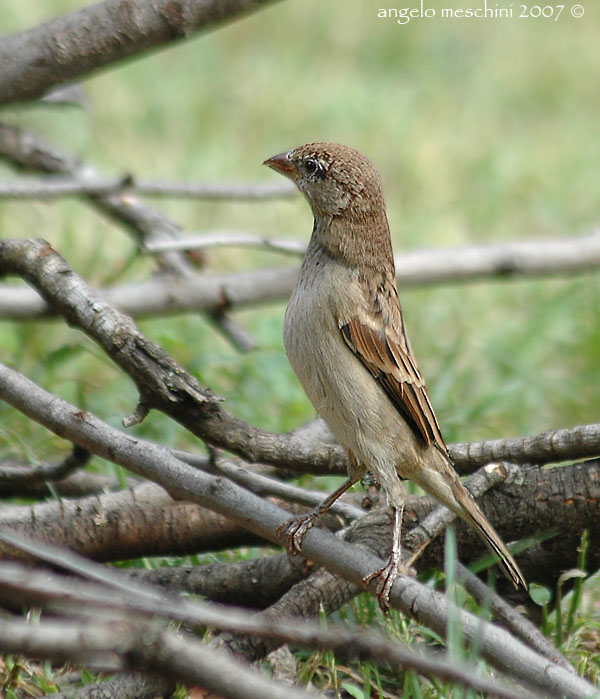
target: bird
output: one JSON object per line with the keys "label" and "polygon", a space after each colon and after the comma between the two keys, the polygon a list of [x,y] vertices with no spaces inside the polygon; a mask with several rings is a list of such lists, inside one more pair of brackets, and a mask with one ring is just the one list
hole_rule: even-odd
{"label": "bird", "polygon": [[393,251],[380,175],[370,160],[356,149],[334,143],[317,142],[300,146],[263,161],[268,167],[292,180],[308,201],[314,217],[312,235],[285,314],[284,344],[290,363],[311,403],[349,455],[348,480],[309,514],[289,521],[277,531],[290,553],[300,553],[304,534],[324,512],[369,470],[379,483],[392,511],[393,537],[390,557],[384,566],[362,580],[366,584],[376,579],[375,592],[382,610],[388,610],[391,589],[402,567],[400,541],[404,498],[401,479],[410,479],[476,529],[498,558],[502,569],[515,586],[527,587],[520,569],[502,541],[456,473],[407,335],[397,289]]}

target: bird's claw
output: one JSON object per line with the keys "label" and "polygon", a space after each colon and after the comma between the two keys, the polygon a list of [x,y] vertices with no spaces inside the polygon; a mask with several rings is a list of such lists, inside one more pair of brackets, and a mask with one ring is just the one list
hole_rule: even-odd
{"label": "bird's claw", "polygon": [[283,524],[277,529],[276,534],[279,541],[283,544],[290,555],[297,555],[301,553],[302,547],[302,540],[307,531],[313,526],[315,518],[312,513],[293,518]]}
{"label": "bird's claw", "polygon": [[397,555],[393,552],[386,564],[382,567],[374,572],[364,577],[362,580],[363,585],[367,586],[375,580],[377,580],[374,591],[374,593],[378,600],[380,608],[386,614],[390,607],[390,596],[392,588],[399,574],[410,576],[414,576],[415,571],[401,564],[399,553]]}
{"label": "bird's claw", "polygon": [[386,565],[367,576],[362,579],[362,583],[367,587],[373,580],[377,579],[377,581],[374,592],[378,600],[380,608],[385,614],[388,611],[390,606],[389,602],[392,587],[398,575],[398,566],[389,561]]}

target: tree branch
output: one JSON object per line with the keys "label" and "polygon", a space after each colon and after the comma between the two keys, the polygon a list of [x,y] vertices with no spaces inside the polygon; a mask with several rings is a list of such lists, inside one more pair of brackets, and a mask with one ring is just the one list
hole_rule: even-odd
{"label": "tree branch", "polygon": [[148,3],[143,0],[105,0],[21,33],[3,38],[0,44],[0,104],[34,99],[45,94],[52,86],[72,81],[91,72],[131,56],[142,56],[147,50],[186,38],[200,31],[206,31],[253,11],[272,4],[273,0],[157,0]]}
{"label": "tree branch", "polygon": [[220,184],[208,183],[185,183],[139,178],[128,175],[121,178],[110,178],[90,174],[83,178],[65,176],[31,177],[23,177],[0,183],[0,198],[13,199],[51,199],[68,196],[81,195],[107,196],[116,194],[155,197],[206,199],[213,200],[230,199],[258,201],[296,196],[297,190],[293,185],[274,183],[245,184],[237,183]]}
{"label": "tree branch", "polygon": [[[264,544],[262,540],[225,517],[191,503],[175,501],[160,487],[152,483],[144,483],[132,489],[77,499],[69,499],[32,505],[5,505],[0,514],[0,526],[9,526],[27,536],[62,544],[96,560],[105,561],[125,560],[143,556],[188,555],[204,551],[213,551],[240,546]],[[0,557],[7,557],[6,549],[0,543]]]}
{"label": "tree branch", "polygon": [[[595,269],[600,265],[600,234],[596,232],[587,236],[562,240],[526,242],[498,245],[405,252],[396,258],[397,281],[401,287],[408,288],[434,284],[461,283],[497,278],[571,274],[582,273]],[[226,298],[228,310],[288,299],[296,280],[299,267],[285,267],[226,274],[197,275],[186,278],[161,277],[125,286],[102,289],[99,293],[114,306],[135,317],[168,313],[189,312],[219,308]],[[183,249],[201,249],[219,244],[246,245],[261,245],[273,251],[291,253],[304,247],[293,241],[272,240],[248,234],[209,233],[201,238],[168,240],[147,243],[148,250],[165,254]],[[0,318],[25,319],[53,315],[52,309],[29,290],[5,285],[0,300]]]}

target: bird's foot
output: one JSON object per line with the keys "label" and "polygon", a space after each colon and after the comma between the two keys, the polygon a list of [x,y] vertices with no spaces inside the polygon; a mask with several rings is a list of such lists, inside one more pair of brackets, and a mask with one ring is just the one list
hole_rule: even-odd
{"label": "bird's foot", "polygon": [[307,531],[313,526],[317,516],[314,511],[311,513],[293,518],[288,521],[279,527],[276,532],[277,537],[285,547],[287,551],[290,555],[297,555],[301,553],[302,547],[302,540]]}
{"label": "bird's foot", "polygon": [[367,586],[376,579],[377,581],[374,590],[375,595],[377,598],[382,612],[387,613],[390,607],[390,596],[393,585],[399,574],[410,576],[414,575],[414,571],[401,564],[400,551],[393,551],[386,564],[381,568],[363,578],[362,583]]}

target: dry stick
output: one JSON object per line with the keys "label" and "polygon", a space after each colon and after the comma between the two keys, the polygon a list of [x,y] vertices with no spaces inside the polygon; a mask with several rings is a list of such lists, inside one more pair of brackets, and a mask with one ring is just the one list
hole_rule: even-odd
{"label": "dry stick", "polygon": [[55,464],[44,464],[37,467],[25,469],[7,465],[0,467],[0,489],[5,488],[19,488],[34,483],[38,483],[44,481],[54,481],[63,479],[79,468],[85,466],[88,461],[90,456],[89,452],[75,445],[71,454],[62,461]]}
{"label": "dry stick", "polygon": [[150,4],[144,0],[105,0],[15,35],[4,37],[0,46],[0,104],[28,100],[42,96],[54,85],[72,81],[95,70],[134,55],[142,55],[145,51],[186,38],[200,31],[210,30],[250,12],[272,4],[272,0],[179,0],[175,3],[170,0],[154,0]]}
{"label": "dry stick", "polygon": [[486,440],[481,442],[452,445],[450,452],[456,464],[466,463],[480,466],[493,461],[506,461],[523,464],[532,463],[539,465],[600,455],[600,422],[568,428],[549,430],[533,436],[506,439]]}
{"label": "dry stick", "polygon": [[[223,516],[188,502],[174,501],[164,489],[153,483],[143,483],[131,489],[73,500],[68,499],[31,505],[5,505],[0,511],[0,528],[9,526],[25,535],[52,541],[74,549],[99,561],[125,560],[145,556],[188,555],[203,551],[215,551],[233,547],[264,544],[263,540]],[[0,544],[0,557],[7,557],[6,548]]]}
{"label": "dry stick", "polygon": [[245,560],[229,563],[218,563],[199,566],[164,567],[153,570],[129,569],[125,571],[132,579],[156,585],[167,589],[203,596],[215,602],[257,609],[263,609],[274,603],[293,585],[307,575],[302,558],[291,559],[285,553],[253,559]]}
{"label": "dry stick", "polygon": [[444,679],[458,681],[481,691],[491,692],[498,696],[518,697],[522,695],[479,676],[469,667],[424,653],[417,654],[400,643],[364,630],[358,638],[355,631],[334,627],[326,629],[296,618],[271,619],[234,609],[228,609],[164,594],[149,587],[129,582],[122,573],[104,569],[56,547],[23,540],[8,533],[3,538],[51,563],[103,582],[102,586],[54,576],[45,571],[39,573],[25,567],[12,564],[0,566],[0,589],[18,599],[70,615],[97,610],[105,615],[107,610],[120,611],[131,616],[134,612],[170,617],[194,626],[209,626],[214,628],[277,638],[284,642],[334,649],[337,653],[396,664]]}
{"label": "dry stick", "polygon": [[[172,240],[181,234],[181,228],[160,211],[148,206],[132,195],[121,192],[105,194],[86,194],[86,200],[126,229],[136,240],[141,247],[149,243]],[[68,174],[84,179],[101,177],[91,165],[84,164],[50,146],[33,134],[10,126],[0,125],[0,155],[18,167],[56,173]],[[247,331],[226,316],[227,300],[221,293],[212,307],[205,310],[218,329],[241,351],[248,351],[256,346]],[[192,265],[179,251],[167,251],[157,256],[161,271],[166,274],[169,281],[174,274],[178,278],[195,278],[196,274]]]}
{"label": "dry stick", "polygon": [[192,635],[179,631],[177,635],[156,625],[117,617],[107,622],[63,619],[59,621],[42,621],[32,625],[19,619],[4,619],[0,629],[0,648],[7,653],[16,653],[49,658],[58,662],[74,662],[102,669],[141,670],[185,682],[190,685],[200,685],[230,699],[279,699],[283,696],[293,699],[309,699],[311,695],[296,688],[274,682],[232,659],[230,655],[208,649]]}
{"label": "dry stick", "polygon": [[[298,267],[272,268],[238,273],[204,274],[191,277],[174,276],[169,278],[157,277],[140,282],[114,287],[102,288],[96,292],[111,305],[136,318],[187,312],[195,313],[220,308],[225,304],[228,309],[238,309],[273,302],[280,302],[288,297],[298,273]],[[56,311],[30,289],[2,284],[0,298],[0,319],[23,320],[56,316]]]}
{"label": "dry stick", "polygon": [[[0,396],[11,405],[57,434],[162,485],[173,497],[193,501],[223,514],[262,537],[275,542],[275,530],[288,519],[289,514],[225,479],[213,477],[193,469],[170,455],[167,450],[145,443],[141,449],[138,442],[103,423],[90,413],[82,411],[47,392],[13,370],[0,366]],[[552,696],[563,694],[569,697],[585,697],[594,693],[594,688],[584,680],[571,674],[540,656],[502,629],[486,623],[462,610],[452,609],[453,616],[461,626],[468,643],[478,642],[482,656],[492,664],[530,684],[541,687]],[[364,577],[382,565],[382,560],[366,550],[343,541],[325,531],[313,528],[304,536],[303,555],[355,584],[360,584]],[[391,593],[391,604],[444,637],[452,604],[444,597],[412,579],[401,577],[396,582]]]}
{"label": "dry stick", "polygon": [[[222,453],[217,453],[212,470],[208,465],[203,469],[217,474],[221,474],[259,495],[271,495],[287,501],[301,504],[313,508],[319,505],[323,500],[323,492],[311,491],[258,474],[250,471],[226,456]],[[365,511],[347,503],[341,499],[330,508],[329,513],[341,516],[348,522],[364,515]],[[198,464],[190,462],[188,453],[173,451],[175,456],[192,465]]]}
{"label": "dry stick", "polygon": [[[121,489],[123,484],[115,477],[105,476],[87,471],[78,471],[58,481],[29,482],[21,483],[0,483],[0,496],[5,498],[17,496],[25,496],[33,498],[44,498],[51,494],[55,496],[74,497],[84,497],[89,495],[105,493]],[[18,472],[31,473],[31,467],[27,464],[7,463],[5,467],[10,473]],[[133,486],[138,479],[130,478],[129,483]],[[51,489],[48,487],[51,482]]]}
{"label": "dry stick", "polygon": [[[186,183],[139,178],[129,175],[119,178],[102,177],[98,173],[94,175],[86,174],[85,178],[72,176],[22,177],[0,183],[0,198],[15,199],[49,199],[77,195],[112,195],[116,194],[176,198],[186,198],[216,200],[229,199],[256,201],[293,197],[297,195],[297,190],[293,185],[274,183],[243,184],[239,183],[220,184],[191,182]],[[165,241],[148,244],[148,250],[154,252],[164,252],[168,250],[191,250],[190,246],[180,246],[174,241],[170,244]]]}
{"label": "dry stick", "polygon": [[[447,250],[428,250],[405,252],[396,258],[397,279],[400,286],[406,288],[445,283],[460,283],[496,278],[577,274],[596,269],[600,264],[600,233],[596,231],[586,236],[550,241],[536,241],[466,247]],[[297,277],[298,267],[286,268],[178,279],[174,281],[159,278],[135,284],[101,290],[102,295],[113,304],[133,316],[155,315],[161,313],[207,310],[219,305],[225,297],[229,308],[244,307],[267,302],[282,301],[288,298]],[[51,314],[52,310],[32,293],[20,288],[7,286],[3,290],[4,300],[0,299],[0,317],[27,318]],[[28,162],[32,157],[15,145],[15,137],[0,126],[0,155]],[[266,248],[283,250],[281,241],[267,241]],[[156,243],[157,249],[169,247],[169,241]],[[173,241],[174,247],[187,246],[185,241]],[[291,241],[285,241],[285,252],[290,251]]]}
{"label": "dry stick", "polygon": [[502,621],[519,637],[540,654],[550,659],[558,665],[571,672],[576,672],[569,662],[538,629],[534,624],[512,607],[493,590],[487,586],[467,568],[458,561],[456,567],[458,580],[464,584],[467,590],[477,601],[482,606],[487,604],[494,617]]}
{"label": "dry stick", "polygon": [[[314,473],[332,472],[344,473],[348,465],[345,451],[333,445],[311,445],[300,436],[276,434],[257,429],[227,413],[214,395],[164,352],[161,347],[147,339],[139,332],[131,319],[110,306],[68,267],[65,261],[43,240],[0,240],[0,274],[18,274],[39,290],[43,297],[73,325],[77,326],[98,343],[106,352],[137,384],[144,405],[162,410],[205,441],[233,452],[250,462],[259,462]],[[495,440],[473,445],[453,445],[449,450],[460,470],[465,461],[472,467],[503,460],[518,463],[543,463],[600,454],[600,424],[547,432],[533,437],[511,440]]]}
{"label": "dry stick", "polygon": [[284,239],[275,239],[242,231],[238,232],[226,231],[219,231],[213,232],[205,231],[200,234],[191,233],[176,241],[164,241],[148,244],[145,248],[145,252],[154,253],[176,250],[196,251],[216,247],[248,247],[297,256],[302,256],[306,252],[307,244],[303,241]]}

